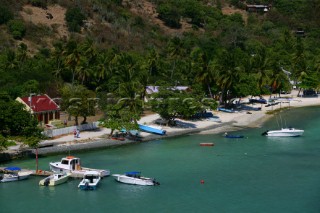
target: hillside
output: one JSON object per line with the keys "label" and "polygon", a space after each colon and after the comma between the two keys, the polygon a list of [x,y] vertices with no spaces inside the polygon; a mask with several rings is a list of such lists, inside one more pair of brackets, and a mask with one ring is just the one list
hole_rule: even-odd
{"label": "hillside", "polygon": [[[161,48],[163,39],[175,36],[181,36],[189,32],[199,34],[204,34],[205,28],[194,28],[189,19],[182,17],[180,21],[181,27],[177,28],[173,28],[166,25],[163,20],[159,19],[159,15],[157,12],[156,6],[152,1],[144,0],[129,0],[123,1],[121,6],[119,6],[113,11],[103,13],[103,5],[98,6],[93,3],[82,3],[82,9],[88,16],[80,33],[73,33],[68,30],[67,24],[65,18],[67,7],[76,7],[81,5],[77,5],[69,0],[60,5],[49,1],[46,8],[31,5],[27,2],[21,1],[18,9],[16,18],[21,18],[24,22],[27,28],[26,36],[20,41],[16,41],[18,44],[22,42],[27,44],[29,52],[34,54],[38,49],[45,48],[52,48],[52,44],[58,40],[68,40],[70,36],[79,38],[90,37],[94,37],[94,39],[99,46],[107,48],[115,45],[123,49],[130,49],[143,50],[142,46],[155,45]],[[224,2],[222,9],[222,14],[229,15],[236,13],[240,13],[246,22],[247,18],[247,12],[230,6]],[[106,13],[113,14],[114,18],[106,17]],[[132,22],[139,21],[139,26]],[[101,8],[97,9],[92,9],[96,6]],[[215,5],[209,5],[211,8]],[[111,8],[115,8],[114,4]],[[117,21],[113,19],[117,17]],[[125,21],[122,16],[125,16]],[[5,36],[10,38],[10,35]]]}

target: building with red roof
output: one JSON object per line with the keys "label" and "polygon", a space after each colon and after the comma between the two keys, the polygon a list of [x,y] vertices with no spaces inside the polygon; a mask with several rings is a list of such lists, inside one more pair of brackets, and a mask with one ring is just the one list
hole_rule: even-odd
{"label": "building with red roof", "polygon": [[34,116],[36,116],[40,124],[48,124],[50,120],[60,119],[60,107],[55,103],[53,99],[52,99],[47,95],[31,95],[28,97],[24,97],[20,98],[20,97],[16,98],[16,100],[25,105],[26,109],[27,110],[31,112]]}

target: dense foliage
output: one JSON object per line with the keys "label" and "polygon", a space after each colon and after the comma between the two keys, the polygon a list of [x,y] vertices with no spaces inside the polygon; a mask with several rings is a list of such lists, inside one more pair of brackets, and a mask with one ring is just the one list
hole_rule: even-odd
{"label": "dense foliage", "polygon": [[[278,93],[283,90],[290,90],[292,81],[298,88],[309,89],[319,89],[320,83],[320,20],[319,14],[320,0],[280,0],[274,1],[262,0],[258,1],[248,0],[213,1],[181,0],[158,0],[148,1],[158,13],[158,18],[136,10],[143,4],[138,1],[94,1],[58,1],[68,10],[65,17],[70,31],[79,33],[73,33],[67,38],[55,39],[51,46],[42,46],[33,54],[29,54],[29,47],[22,42],[18,45],[11,45],[12,40],[1,35],[0,40],[3,48],[0,54],[0,90],[14,99],[29,92],[46,93],[53,97],[67,96],[68,100],[81,95],[66,92],[66,85],[81,86],[83,97],[98,97],[101,109],[105,114],[105,125],[116,129],[125,126],[130,121],[137,120],[144,108],[143,101],[146,95],[145,86],[155,85],[167,88],[179,85],[188,86],[202,98],[210,98],[224,104],[234,97]],[[20,0],[11,5],[9,0],[5,0],[3,5],[5,13],[1,13],[2,25],[6,24],[9,30],[15,38],[31,37],[30,25],[24,25],[18,15],[12,17],[10,11],[19,11],[28,0]],[[165,117],[180,116],[188,117],[192,110],[188,111],[178,104],[162,102],[166,107],[154,109]],[[271,4],[269,12],[245,12],[246,4]],[[77,112],[69,110],[70,115],[85,117],[94,114],[93,110]],[[107,94],[112,94],[113,99],[125,101],[112,103],[102,100]],[[94,24],[90,28],[82,29],[84,19],[91,19]],[[231,13],[225,14],[223,10],[230,5],[236,6]],[[167,96],[178,96],[195,97],[191,94],[178,94],[172,93]],[[58,2],[53,0],[47,1],[47,5]],[[173,108],[180,111],[174,114]],[[62,108],[68,111],[68,106]],[[202,109],[200,104],[198,110]]]}
{"label": "dense foliage", "polygon": [[79,8],[75,7],[76,8],[70,8],[67,10],[65,18],[67,22],[68,28],[71,32],[80,32],[82,25],[83,27],[83,22],[86,18],[84,14],[83,14]]}
{"label": "dense foliage", "polygon": [[0,120],[1,124],[0,129],[0,148],[6,146],[6,142],[8,137],[17,136],[23,137],[25,138],[24,142],[34,147],[39,143],[41,137],[41,130],[38,126],[38,122],[36,118],[32,116],[29,112],[25,110],[24,105],[16,101],[5,98],[0,99]]}

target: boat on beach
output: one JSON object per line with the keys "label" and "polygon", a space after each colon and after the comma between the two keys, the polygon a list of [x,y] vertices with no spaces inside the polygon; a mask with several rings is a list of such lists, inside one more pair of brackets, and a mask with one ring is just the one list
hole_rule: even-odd
{"label": "boat on beach", "polygon": [[22,171],[20,167],[7,167],[4,169],[5,175],[4,173],[1,177],[0,175],[0,182],[9,182],[23,180],[27,179],[32,173],[33,172],[27,171]]}
{"label": "boat on beach", "polygon": [[230,113],[234,113],[235,111],[233,109],[229,109],[220,107],[216,109],[219,111]]}
{"label": "boat on beach", "polygon": [[101,179],[99,172],[95,171],[86,171],[83,177],[83,178],[77,187],[83,190],[94,190],[98,187],[97,186]]}
{"label": "boat on beach", "polygon": [[119,182],[128,184],[137,185],[152,186],[159,185],[161,184],[154,179],[155,178],[149,178],[141,176],[141,172],[138,172],[134,171],[132,172],[127,172],[124,174],[115,174],[111,175],[115,178],[115,180]]}
{"label": "boat on beach", "polygon": [[71,174],[69,173],[54,173],[54,174],[47,177],[41,180],[40,179],[39,185],[42,186],[55,186],[66,182],[69,178]]}
{"label": "boat on beach", "polygon": [[73,177],[74,176],[79,177],[83,177],[86,171],[97,171],[100,175],[102,177],[111,175],[109,170],[102,170],[89,168],[83,167],[82,168],[80,158],[72,156],[67,156],[63,158],[62,158],[60,162],[51,162],[49,163],[51,171],[58,173],[64,172],[65,173],[71,173]]}
{"label": "boat on beach", "polygon": [[280,130],[273,130],[269,131],[269,130],[263,133],[262,134],[262,135],[272,137],[296,137],[301,136],[304,132],[304,130],[297,129],[290,127],[288,128],[283,128]]}
{"label": "boat on beach", "polygon": [[166,130],[163,130],[162,128],[154,126],[150,126],[144,125],[139,124],[139,128],[141,131],[145,131],[146,132],[155,134],[164,135],[166,134]]}

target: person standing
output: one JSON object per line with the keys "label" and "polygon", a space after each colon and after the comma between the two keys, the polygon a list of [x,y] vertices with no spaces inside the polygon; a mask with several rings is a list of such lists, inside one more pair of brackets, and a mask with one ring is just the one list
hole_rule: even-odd
{"label": "person standing", "polygon": [[76,138],[80,138],[80,130],[78,128],[76,131]]}
{"label": "person standing", "polygon": [[74,138],[77,138],[77,129],[74,129],[73,134],[74,132]]}

